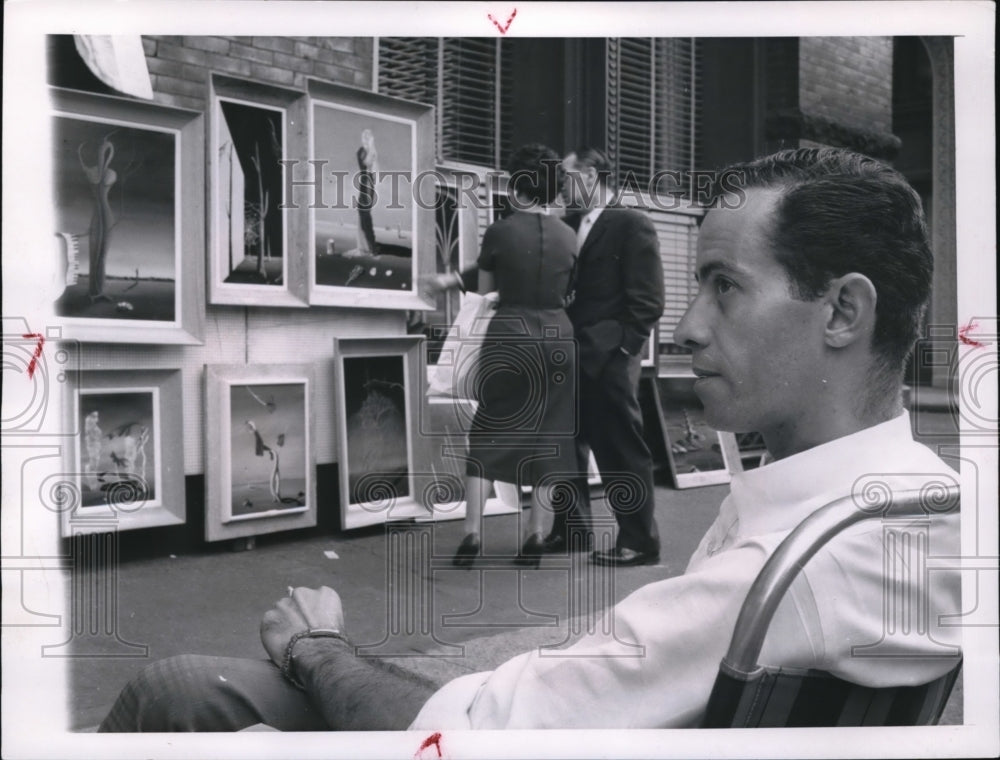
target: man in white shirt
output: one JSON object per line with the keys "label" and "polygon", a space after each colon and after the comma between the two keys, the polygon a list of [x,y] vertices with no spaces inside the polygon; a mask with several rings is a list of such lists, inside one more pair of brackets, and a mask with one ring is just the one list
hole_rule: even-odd
{"label": "man in white shirt", "polygon": [[[261,639],[274,664],[187,656],[153,664],[125,689],[101,730],[232,730],[260,722],[287,729],[666,727],[698,725],[747,589],[764,562],[788,532],[820,505],[875,484],[906,490],[955,480],[949,468],[927,448],[913,441],[901,396],[902,369],[920,328],[930,290],[932,262],[918,197],[899,174],[870,159],[838,149],[799,149],[735,167],[720,183],[722,194],[701,225],[696,265],[699,291],[676,331],[676,342],[691,349],[698,393],[710,423],[720,430],[760,430],[772,461],[733,478],[731,492],[682,576],[644,586],[607,612],[613,624],[561,651],[528,651],[490,672],[461,676],[439,689],[376,661],[358,659],[342,634],[343,612],[335,591],[298,589],[264,616]],[[884,619],[887,585],[883,524],[871,520],[835,539],[808,564],[778,611],[760,658],[765,664],[819,668],[869,686],[921,684],[952,669],[958,649],[957,629],[940,626],[941,615],[960,611],[958,572],[946,571],[892,578],[900,595],[924,601],[924,618],[915,622]],[[958,515],[929,513],[921,527],[931,556],[958,554]]]}

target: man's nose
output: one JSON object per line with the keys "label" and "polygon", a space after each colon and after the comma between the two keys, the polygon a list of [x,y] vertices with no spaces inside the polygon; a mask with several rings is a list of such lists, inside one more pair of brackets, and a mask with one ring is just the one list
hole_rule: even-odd
{"label": "man's nose", "polygon": [[700,298],[696,297],[689,305],[674,331],[674,343],[692,349],[705,346],[708,342],[708,336],[707,325],[699,307]]}

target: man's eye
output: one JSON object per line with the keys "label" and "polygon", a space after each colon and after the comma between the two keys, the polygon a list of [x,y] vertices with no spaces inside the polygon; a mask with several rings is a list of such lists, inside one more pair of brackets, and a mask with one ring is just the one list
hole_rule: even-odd
{"label": "man's eye", "polygon": [[731,281],[725,278],[720,277],[715,279],[715,288],[719,294],[725,294],[731,290],[736,286]]}

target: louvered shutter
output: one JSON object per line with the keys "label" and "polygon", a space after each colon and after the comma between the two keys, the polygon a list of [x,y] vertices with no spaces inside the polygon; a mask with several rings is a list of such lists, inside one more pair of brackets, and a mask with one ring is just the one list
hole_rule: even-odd
{"label": "louvered shutter", "polygon": [[510,92],[501,96],[500,41],[486,38],[400,38],[380,37],[378,53],[378,92],[436,106],[436,153],[439,161],[454,161],[493,169],[499,164],[502,97],[511,98]]}
{"label": "louvered shutter", "polygon": [[441,84],[441,154],[443,159],[484,166],[497,166],[499,153],[498,136],[499,108],[498,97],[499,41],[490,39],[476,38],[444,38],[443,43],[443,74]]}
{"label": "louvered shutter", "polygon": [[384,94],[430,105],[437,105],[437,88],[438,40],[433,38],[398,38],[380,37],[378,43],[378,91]]}
{"label": "louvered shutter", "polygon": [[660,254],[664,270],[665,307],[659,323],[661,346],[673,343],[673,334],[687,307],[696,294],[696,284],[693,278],[698,216],[694,214],[653,209],[651,215],[660,244]]}
{"label": "louvered shutter", "polygon": [[649,39],[620,38],[607,40],[607,77],[608,109],[607,126],[609,158],[616,169],[615,174],[619,188],[625,188],[627,183],[638,183],[634,188],[646,190],[653,170],[652,161],[653,126],[653,83],[652,79],[653,41]]}
{"label": "louvered shutter", "polygon": [[655,169],[686,172],[696,169],[696,140],[699,129],[699,112],[697,96],[699,88],[699,73],[697,41],[692,38],[659,38],[655,41],[656,55],[654,74],[656,91],[655,130]]}
{"label": "louvered shutter", "polygon": [[614,38],[607,42],[608,150],[620,188],[633,181],[644,191],[648,189],[650,178],[658,171],[689,172],[695,168],[697,130],[699,115],[697,95],[699,70],[696,41],[691,38]]}

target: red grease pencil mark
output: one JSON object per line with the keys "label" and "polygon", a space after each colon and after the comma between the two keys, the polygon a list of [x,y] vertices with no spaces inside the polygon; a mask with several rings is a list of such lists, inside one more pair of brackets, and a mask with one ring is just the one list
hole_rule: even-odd
{"label": "red grease pencil mark", "polygon": [[437,752],[438,758],[442,757],[440,743],[442,736],[440,732],[435,732],[424,741],[415,755],[415,757],[419,756],[424,750],[432,746],[434,746]]}
{"label": "red grease pencil mark", "polygon": [[29,379],[33,378],[33,375],[37,367],[38,360],[41,356],[45,340],[43,335],[35,333],[28,333],[21,336],[27,339],[34,339],[38,341],[28,367],[27,372]]}
{"label": "red grease pencil mark", "polygon": [[517,13],[517,9],[515,8],[507,20],[506,24],[502,25],[490,14],[488,14],[488,19],[494,24],[501,34],[505,34],[510,29],[511,24]]}
{"label": "red grease pencil mark", "polygon": [[987,344],[969,337],[969,333],[977,328],[978,326],[974,321],[958,329],[958,338],[961,343],[975,348],[985,347]]}

